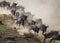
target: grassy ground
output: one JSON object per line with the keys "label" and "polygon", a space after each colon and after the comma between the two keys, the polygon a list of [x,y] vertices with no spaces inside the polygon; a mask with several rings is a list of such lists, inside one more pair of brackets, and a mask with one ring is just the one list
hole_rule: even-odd
{"label": "grassy ground", "polygon": [[[10,15],[2,14],[0,16],[0,22],[1,20],[4,25],[0,25],[0,35],[5,36],[17,36],[18,34],[16,30],[14,30],[10,27],[8,26],[12,25],[11,22],[13,21],[10,21],[14,18]],[[9,24],[8,25],[8,23],[9,23]]]}

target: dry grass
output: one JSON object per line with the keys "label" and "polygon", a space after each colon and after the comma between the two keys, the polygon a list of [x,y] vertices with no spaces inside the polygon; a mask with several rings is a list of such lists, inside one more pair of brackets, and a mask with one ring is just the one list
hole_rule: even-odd
{"label": "dry grass", "polygon": [[15,29],[14,31],[12,27],[11,29],[11,27],[13,23],[12,19],[13,19],[12,15],[8,14],[10,15],[2,14],[0,16],[0,22],[1,20],[4,25],[0,25],[0,35],[5,36],[18,36],[19,35]]}

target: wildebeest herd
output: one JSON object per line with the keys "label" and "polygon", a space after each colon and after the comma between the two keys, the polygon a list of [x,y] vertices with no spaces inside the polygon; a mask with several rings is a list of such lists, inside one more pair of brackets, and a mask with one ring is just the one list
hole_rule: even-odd
{"label": "wildebeest herd", "polygon": [[[40,18],[38,20],[35,20],[36,21],[32,20],[33,17],[33,15],[29,12],[25,12],[24,9],[26,9],[23,6],[18,6],[18,3],[13,2],[12,5],[10,5],[10,2],[7,2],[7,1],[2,1],[2,2],[0,2],[0,7],[7,7],[7,9],[11,9],[11,13],[15,18],[14,20],[16,20],[16,24],[18,24],[19,26],[22,25],[23,27],[26,25],[26,22],[28,26],[36,33],[37,33],[36,37],[38,34],[39,33],[39,30],[42,31],[42,33],[44,37],[44,42],[43,43],[45,43],[45,41],[47,38],[51,38],[51,40],[48,42],[51,43],[51,41],[53,41],[53,40],[60,40],[60,35],[58,31],[52,31],[48,33],[45,33],[47,31],[47,29],[49,26],[47,26],[46,25],[42,23],[42,19]],[[15,39],[14,38],[10,38],[9,37],[5,39],[8,39],[8,40],[14,40],[15,41]],[[0,26],[1,24],[3,25],[2,21],[0,21]],[[22,10],[20,11],[20,10]],[[31,20],[30,19],[31,18]],[[14,42],[14,43],[16,43]],[[18,11],[19,10],[19,11]],[[31,16],[31,17],[30,17]],[[29,17],[30,17],[30,18]],[[29,20],[30,20],[30,21]],[[15,28],[16,29],[16,28]],[[11,42],[10,42],[11,43]]]}

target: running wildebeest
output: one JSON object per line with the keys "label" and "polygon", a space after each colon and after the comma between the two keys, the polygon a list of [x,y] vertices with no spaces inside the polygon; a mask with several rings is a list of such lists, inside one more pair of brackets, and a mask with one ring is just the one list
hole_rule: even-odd
{"label": "running wildebeest", "polygon": [[6,1],[2,1],[1,3],[0,1],[0,7],[10,7],[10,3]]}
{"label": "running wildebeest", "polygon": [[[31,29],[33,29],[36,33],[37,31],[37,35],[38,33],[40,29],[41,28],[37,28],[39,27],[35,25],[31,25]],[[44,34],[45,30],[46,32],[47,27],[43,26],[42,25],[42,30],[40,30],[44,33],[41,34]]]}
{"label": "running wildebeest", "polygon": [[24,25],[27,20],[27,17],[29,17],[23,14],[22,16],[18,18],[17,24],[20,24],[18,25],[22,24],[24,27]]}
{"label": "running wildebeest", "polygon": [[36,33],[37,33],[38,36],[39,28],[35,25],[31,25],[31,29]]}
{"label": "running wildebeest", "polygon": [[59,40],[60,42],[60,35],[58,34],[59,35],[54,35],[52,38],[49,42],[50,43],[54,40]]}
{"label": "running wildebeest", "polygon": [[31,28],[35,33],[36,34],[37,32],[37,36],[40,28],[37,27],[39,26],[35,25],[36,22],[32,20],[30,24],[29,22],[29,25]]}
{"label": "running wildebeest", "polygon": [[51,32],[43,34],[45,38],[44,39],[44,43],[46,39],[51,38],[55,35],[58,35],[60,33],[57,31],[51,31]]}

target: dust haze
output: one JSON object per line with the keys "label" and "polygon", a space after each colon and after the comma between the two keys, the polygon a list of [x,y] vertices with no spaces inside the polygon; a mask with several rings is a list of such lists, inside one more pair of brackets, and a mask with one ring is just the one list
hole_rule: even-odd
{"label": "dust haze", "polygon": [[[12,2],[16,2],[20,5],[24,6],[25,7],[25,11],[29,11],[34,15],[35,15],[33,19],[43,18],[42,19],[43,23],[49,25],[49,29],[52,30],[52,29],[59,30],[60,30],[60,0],[6,0],[8,1],[12,3]],[[2,12],[0,8],[0,12],[1,12],[8,13],[7,9],[6,12],[3,10]],[[4,1],[2,0],[0,0],[0,1]]]}

